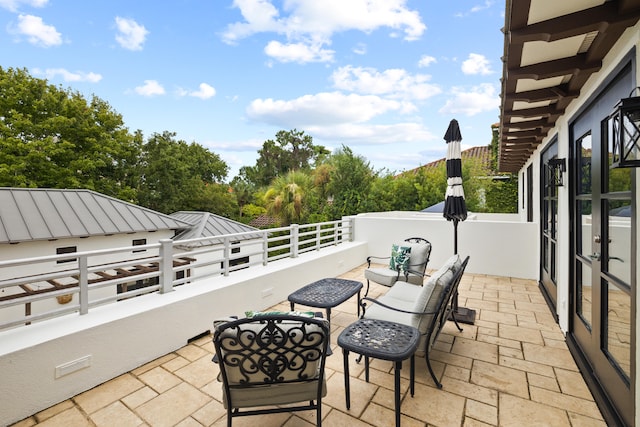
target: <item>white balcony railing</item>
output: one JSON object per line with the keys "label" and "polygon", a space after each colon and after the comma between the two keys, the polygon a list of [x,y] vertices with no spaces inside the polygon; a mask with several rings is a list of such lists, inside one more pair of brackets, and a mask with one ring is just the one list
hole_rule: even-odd
{"label": "white balcony railing", "polygon": [[[343,220],[303,225],[294,225],[278,228],[187,240],[175,241],[168,239],[152,244],[91,251],[60,255],[0,262],[0,330],[22,326],[72,313],[86,314],[94,307],[115,303],[145,294],[155,293],[164,294],[171,292],[177,286],[185,285],[208,277],[227,276],[232,272],[270,263],[285,258],[296,258],[301,254],[352,240],[354,220],[347,218]],[[46,271],[45,273],[23,274],[34,271]]]}

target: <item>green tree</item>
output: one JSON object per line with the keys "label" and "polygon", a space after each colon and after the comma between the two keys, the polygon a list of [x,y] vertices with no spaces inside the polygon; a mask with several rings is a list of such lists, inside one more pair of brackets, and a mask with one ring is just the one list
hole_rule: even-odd
{"label": "green tree", "polygon": [[346,215],[352,215],[365,211],[367,206],[367,200],[370,189],[375,177],[374,172],[365,158],[354,154],[350,148],[343,145],[341,149],[336,150],[331,156],[328,162],[331,167],[329,174],[329,182],[327,185],[326,191],[332,201],[331,207],[332,219],[338,219]]}
{"label": "green tree", "polygon": [[239,209],[236,215],[241,222],[244,216],[252,216],[252,213],[245,212],[245,207],[253,202],[255,198],[255,194],[256,190],[255,186],[248,181],[241,175],[234,177],[230,184],[232,190],[235,195]]}
{"label": "green tree", "polygon": [[308,210],[309,199],[313,198],[311,177],[307,173],[300,171],[291,171],[285,175],[275,178],[271,185],[264,195],[265,204],[268,214],[281,219],[281,225],[288,225],[294,223],[304,223]]}
{"label": "green tree", "polygon": [[276,140],[268,140],[263,143],[263,147],[258,152],[259,156],[255,166],[243,166],[240,170],[241,178],[258,187],[268,186],[276,177],[284,175],[290,171],[302,170],[309,171],[315,165],[320,163],[330,152],[324,147],[313,145],[312,137],[294,129],[290,131],[280,130],[276,135]]}
{"label": "green tree", "polygon": [[438,162],[435,166],[428,168],[423,168],[418,171],[416,181],[416,186],[418,194],[417,210],[421,210],[443,201],[445,197],[447,183],[446,176],[446,162]]}
{"label": "green tree", "polygon": [[175,133],[166,131],[161,134],[155,133],[149,138],[143,148],[142,163],[142,176],[140,181],[139,198],[142,205],[161,212],[170,213],[180,210],[205,210],[222,215],[234,215],[237,210],[237,203],[233,194],[228,191],[229,186],[221,186],[219,181],[223,180],[227,172],[227,166],[217,155],[194,143],[188,144],[184,141],[175,139]]}
{"label": "green tree", "polygon": [[48,84],[45,80],[32,78],[25,69],[0,68],[0,185],[18,187],[86,188],[131,201],[135,201],[134,177],[138,175],[137,164],[140,152],[140,140],[130,133],[124,125],[121,115],[112,110],[108,103],[96,97],[88,101],[79,93]]}

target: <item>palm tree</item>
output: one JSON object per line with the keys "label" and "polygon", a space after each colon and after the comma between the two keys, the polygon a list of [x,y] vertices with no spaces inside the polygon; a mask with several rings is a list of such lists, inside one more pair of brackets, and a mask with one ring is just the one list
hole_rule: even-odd
{"label": "palm tree", "polygon": [[288,225],[292,223],[300,223],[304,217],[308,208],[307,204],[308,198],[312,189],[312,181],[309,175],[303,172],[297,171],[290,171],[284,176],[280,176],[274,179],[264,196],[265,204],[269,215],[280,218],[282,225]]}

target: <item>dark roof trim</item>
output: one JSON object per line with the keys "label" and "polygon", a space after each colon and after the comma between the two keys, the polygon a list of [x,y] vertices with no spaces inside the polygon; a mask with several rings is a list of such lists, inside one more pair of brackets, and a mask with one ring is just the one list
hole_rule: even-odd
{"label": "dark roof trim", "polygon": [[[503,67],[498,168],[503,172],[516,172],[521,168],[553,127],[560,116],[564,114],[568,105],[577,97],[588,78],[601,69],[603,59],[628,27],[635,25],[640,18],[640,0],[617,0],[604,1],[601,5],[536,22],[530,22],[530,9],[535,0],[507,0],[505,14]],[[536,56],[525,51],[524,44],[532,42],[555,42],[577,36],[584,37],[577,53],[564,52],[558,47],[558,58],[542,62],[535,62]],[[525,84],[519,87],[519,82],[529,82],[536,81],[538,87]],[[549,79],[549,86],[545,87],[545,79]],[[517,150],[516,145],[523,145]],[[531,56],[525,58],[523,54]]]}

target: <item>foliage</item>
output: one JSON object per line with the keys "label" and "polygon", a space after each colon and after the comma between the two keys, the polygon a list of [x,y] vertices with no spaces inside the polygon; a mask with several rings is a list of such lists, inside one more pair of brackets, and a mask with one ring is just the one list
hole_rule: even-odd
{"label": "foliage", "polygon": [[238,210],[235,197],[222,182],[229,168],[219,157],[198,144],[175,140],[175,133],[153,134],[146,143],[140,130],[131,135],[120,116],[106,102],[96,97],[86,100],[81,94],[50,85],[44,80],[31,77],[26,70],[4,69],[0,68],[0,186],[54,188],[86,188],[166,213],[182,210],[204,210],[227,216],[234,216]]}
{"label": "foliage", "polygon": [[237,216],[242,219],[246,214],[245,206],[252,203],[254,201],[255,197],[256,188],[244,178],[240,176],[235,176],[229,185],[236,198],[239,209]]}
{"label": "foliage", "polygon": [[241,211],[241,216],[240,221],[246,224],[250,223],[254,219],[266,213],[268,211],[264,207],[249,203],[242,206]]}
{"label": "foliage", "polygon": [[444,201],[445,197],[447,183],[446,172],[446,162],[438,162],[434,167],[421,169],[418,173],[419,179],[416,185],[418,189],[419,198],[418,199],[418,206],[416,210],[421,210],[441,202]]}
{"label": "foliage", "polygon": [[309,175],[300,171],[291,171],[285,175],[275,178],[270,187],[265,194],[264,199],[268,214],[280,219],[282,225],[288,225],[294,223],[304,223],[305,218],[308,213],[307,201],[314,196],[311,194],[312,188],[312,182]]}
{"label": "foliage", "polygon": [[508,174],[504,180],[494,180],[488,187],[486,191],[486,202],[487,212],[496,213],[517,213],[518,207],[518,182],[516,174]]}
{"label": "foliage", "polygon": [[204,210],[222,215],[234,215],[237,211],[237,203],[233,194],[228,191],[229,186],[221,186],[215,182],[226,176],[227,166],[217,155],[194,143],[188,145],[185,141],[175,139],[175,133],[165,131],[161,134],[154,133],[143,147],[140,187],[140,201],[142,205],[161,212],[170,213],[180,210]]}
{"label": "foliage", "polygon": [[299,170],[308,171],[315,165],[320,163],[330,153],[325,147],[313,145],[312,137],[294,129],[290,131],[280,130],[276,135],[276,140],[268,140],[263,143],[263,147],[258,152],[259,156],[255,166],[245,166],[240,169],[240,178],[257,187],[268,186],[275,178],[284,175],[289,172]]}
{"label": "foliage", "polygon": [[336,150],[331,156],[328,162],[330,166],[329,171],[329,182],[327,183],[325,191],[331,201],[329,209],[331,219],[338,219],[344,216],[351,215],[366,211],[367,199],[371,186],[375,176],[369,164],[364,157],[355,155],[350,148],[343,145],[341,149]]}
{"label": "foliage", "polygon": [[0,185],[14,187],[75,188],[87,188],[135,202],[135,179],[138,175],[137,161],[140,151],[140,138],[130,134],[124,126],[121,116],[112,110],[108,104],[95,96],[88,102],[81,94],[50,85],[44,80],[33,78],[24,70],[10,68],[6,70],[0,68]]}
{"label": "foliage", "polygon": [[[277,217],[284,223],[321,222],[367,211],[420,210],[444,200],[446,175],[444,162],[398,175],[385,171],[374,172],[365,157],[355,155],[349,147],[343,146],[332,154],[323,146],[315,145],[311,136],[295,129],[277,132],[275,139],[265,141],[254,166],[245,166],[229,185],[223,184],[229,169],[218,155],[197,144],[175,139],[177,134],[167,131],[152,134],[146,141],[140,130],[132,133],[125,127],[122,117],[104,101],[96,97],[87,100],[78,92],[48,84],[46,80],[32,78],[25,69],[0,69],[0,187],[87,188],[165,213],[181,210],[198,210],[211,212],[247,223],[265,212]],[[492,128],[493,136],[490,146],[493,162],[488,168],[476,159],[464,159],[463,164],[463,184],[469,210],[479,212],[517,212],[517,175],[507,175],[508,179],[493,179],[498,149],[498,128]],[[611,177],[612,189],[629,188],[629,175]]]}

